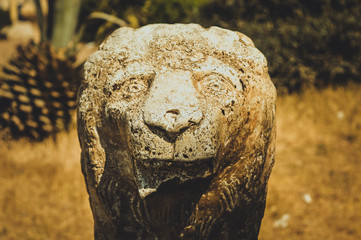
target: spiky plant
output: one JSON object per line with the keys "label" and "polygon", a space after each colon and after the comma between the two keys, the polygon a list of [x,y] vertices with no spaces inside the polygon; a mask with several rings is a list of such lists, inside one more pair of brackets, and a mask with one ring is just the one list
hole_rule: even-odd
{"label": "spiky plant", "polygon": [[79,69],[73,67],[75,57],[60,50],[55,50],[48,42],[42,42],[38,45],[31,41],[28,45],[22,46],[18,46],[16,56],[9,61],[2,69],[0,80],[0,125],[2,129],[8,129],[13,137],[17,137],[26,136],[36,140],[41,140],[49,136],[53,136],[61,130],[67,129],[72,119],[72,113],[76,106],[76,93],[78,82],[81,78]]}

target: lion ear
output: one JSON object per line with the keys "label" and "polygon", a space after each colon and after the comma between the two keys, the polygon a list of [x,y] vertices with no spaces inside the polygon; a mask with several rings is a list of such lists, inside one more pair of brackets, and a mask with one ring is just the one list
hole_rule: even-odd
{"label": "lion ear", "polygon": [[96,187],[99,183],[101,179],[104,169],[105,161],[105,152],[102,146],[101,147],[100,139],[97,128],[97,124],[99,117],[97,102],[94,98],[97,94],[89,87],[82,85],[79,90],[78,95],[78,109],[77,114],[78,136],[82,152],[81,157],[82,170],[87,182],[91,186]]}

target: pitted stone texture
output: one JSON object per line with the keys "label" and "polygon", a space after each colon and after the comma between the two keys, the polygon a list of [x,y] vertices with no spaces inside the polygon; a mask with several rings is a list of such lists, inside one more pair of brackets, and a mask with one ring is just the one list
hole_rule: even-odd
{"label": "pitted stone texture", "polygon": [[195,24],[154,24],[137,29],[121,28],[115,31],[85,63],[84,79],[79,92],[78,105],[78,130],[82,153],[82,168],[85,178],[95,222],[95,239],[257,239],[265,205],[267,183],[274,160],[275,124],[275,106],[276,92],[268,74],[266,59],[254,46],[251,40],[243,34],[216,27],[205,29]]}

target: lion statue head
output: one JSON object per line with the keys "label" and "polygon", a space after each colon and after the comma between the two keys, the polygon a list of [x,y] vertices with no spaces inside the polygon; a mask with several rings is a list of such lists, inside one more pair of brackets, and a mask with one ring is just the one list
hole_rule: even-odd
{"label": "lion statue head", "polygon": [[275,88],[269,77],[266,59],[254,46],[253,42],[243,34],[217,27],[205,29],[195,24],[153,24],[138,29],[121,28],[112,33],[84,65],[84,77],[78,95],[78,132],[82,151],[81,160],[95,223],[95,239],[257,239],[259,229],[265,206],[267,183],[274,160],[275,120]]}

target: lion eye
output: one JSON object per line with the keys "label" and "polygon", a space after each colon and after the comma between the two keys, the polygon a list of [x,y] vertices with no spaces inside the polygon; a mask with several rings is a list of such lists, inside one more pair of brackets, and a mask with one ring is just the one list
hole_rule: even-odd
{"label": "lion eye", "polygon": [[126,90],[128,90],[129,93],[136,93],[144,91],[148,89],[148,83],[142,79],[137,79],[133,78],[127,83],[129,83]]}
{"label": "lion eye", "polygon": [[208,85],[206,86],[205,90],[216,92],[221,92],[225,90],[221,83],[217,81],[209,81]]}
{"label": "lion eye", "polygon": [[115,92],[118,92],[122,94],[123,98],[130,98],[131,96],[146,92],[148,90],[149,86],[149,81],[144,77],[141,77],[137,78],[131,78],[124,81],[120,83],[117,83],[112,86],[112,90]]}
{"label": "lion eye", "polygon": [[228,95],[233,92],[232,91],[230,84],[222,77],[218,75],[208,75],[198,82],[198,88],[200,92],[204,95],[220,96],[224,95]]}

